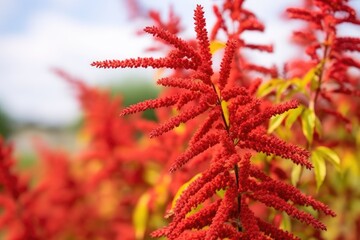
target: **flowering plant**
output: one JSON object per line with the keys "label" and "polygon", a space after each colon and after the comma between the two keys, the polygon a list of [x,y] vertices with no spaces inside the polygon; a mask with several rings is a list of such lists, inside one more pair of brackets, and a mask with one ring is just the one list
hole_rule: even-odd
{"label": "flowering plant", "polygon": [[[291,60],[286,63],[282,76],[275,66],[267,67],[252,62],[242,53],[243,49],[273,52],[273,46],[248,43],[242,35],[247,31],[264,31],[265,27],[254,13],[244,7],[244,1],[225,0],[213,8],[216,21],[209,34],[202,6],[198,5],[194,10],[195,40],[185,40],[177,36],[180,30],[178,18],[171,12],[168,24],[155,11],[149,12],[156,25],[143,29],[161,44],[170,47],[165,56],[158,58],[144,57],[116,60],[95,61],[91,65],[100,68],[138,68],[171,69],[168,75],[157,79],[157,84],[165,87],[158,98],[144,101],[122,108],[120,99],[113,99],[106,93],[89,87],[59,69],[55,71],[76,88],[85,113],[85,130],[89,136],[88,146],[74,157],[76,161],[67,161],[67,154],[54,152],[40,145],[39,149],[47,170],[35,187],[30,187],[11,171],[12,160],[11,151],[4,141],[0,142],[0,175],[3,188],[1,202],[8,214],[3,215],[1,225],[8,229],[10,238],[17,239],[99,238],[142,239],[148,236],[172,239],[296,239],[313,237],[321,239],[327,228],[323,221],[336,216],[335,212],[324,203],[304,193],[301,188],[301,177],[311,185],[317,185],[313,193],[321,191],[322,184],[334,193],[345,188],[331,189],[332,184],[326,184],[327,162],[331,163],[330,171],[343,172],[338,153],[355,158],[358,154],[359,122],[359,100],[353,100],[359,93],[358,71],[360,67],[358,60],[346,52],[358,52],[360,41],[354,37],[340,37],[337,33],[337,26],[343,23],[360,24],[355,12],[345,0],[321,0],[305,1],[304,7],[286,9],[289,17],[306,21],[305,29],[294,32],[294,40],[302,45],[309,58]],[[157,122],[142,118],[138,113],[150,109],[155,111]],[[57,207],[48,212],[39,206],[44,202],[55,202]],[[329,129],[345,129],[344,136],[334,136]],[[214,66],[214,58],[222,54],[219,70]],[[310,227],[301,233],[298,222]],[[315,184],[308,173],[313,169],[315,174]],[[63,223],[65,210],[69,223]],[[39,224],[52,222],[40,229]],[[19,218],[10,217],[17,213]],[[339,240],[343,233],[338,232]]]}

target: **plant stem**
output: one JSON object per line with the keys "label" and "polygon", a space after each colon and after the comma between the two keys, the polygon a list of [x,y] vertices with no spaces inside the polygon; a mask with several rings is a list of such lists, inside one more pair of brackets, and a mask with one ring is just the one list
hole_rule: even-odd
{"label": "plant stem", "polygon": [[[239,187],[239,168],[237,164],[235,164],[234,167],[234,171],[236,182],[236,189],[240,188]],[[224,125],[228,135],[230,135],[230,124],[227,124],[226,118],[222,109],[222,117]],[[237,212],[237,216],[240,216],[241,208],[241,196],[239,193],[237,196],[237,205],[238,203]],[[217,93],[218,103],[221,107],[221,103],[222,99],[221,96],[220,91],[218,92],[214,84],[212,84],[214,91]],[[241,222],[239,218],[238,220],[238,231],[241,232],[242,230]]]}

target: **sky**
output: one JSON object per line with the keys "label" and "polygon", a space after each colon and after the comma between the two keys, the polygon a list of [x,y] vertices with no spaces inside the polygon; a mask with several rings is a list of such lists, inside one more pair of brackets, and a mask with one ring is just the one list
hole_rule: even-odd
{"label": "sky", "polygon": [[[90,66],[91,61],[109,59],[120,59],[149,55],[143,51],[151,45],[151,40],[147,35],[136,36],[136,32],[150,23],[147,19],[129,20],[125,0],[0,0],[0,105],[15,119],[51,125],[68,124],[75,120],[79,113],[79,105],[76,100],[75,93],[68,84],[54,74],[51,69],[55,67],[62,69],[92,85],[104,85],[134,76],[147,76],[150,80],[154,75],[151,70],[109,70],[97,69]],[[268,25],[265,34],[256,34],[247,36],[252,42],[265,43],[273,43],[277,54],[269,55],[251,55],[269,64],[277,63],[296,54],[286,47],[291,31],[296,24],[283,24],[280,15],[291,0],[278,0],[276,5],[272,1],[250,0],[245,3],[248,8],[253,9],[260,19]],[[209,27],[214,20],[211,9],[212,4],[218,0],[204,0],[200,1],[188,0],[177,1],[173,0],[149,1],[142,0],[143,9],[157,9],[165,15],[171,5],[180,16],[185,30],[184,37],[194,37],[192,29],[193,11],[196,4],[204,5]],[[360,9],[360,0],[354,0],[356,9]]]}

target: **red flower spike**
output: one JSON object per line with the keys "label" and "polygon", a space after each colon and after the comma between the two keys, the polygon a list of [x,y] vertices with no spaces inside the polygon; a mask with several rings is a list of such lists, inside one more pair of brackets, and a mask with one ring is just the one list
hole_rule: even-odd
{"label": "red flower spike", "polygon": [[[306,21],[306,28],[293,32],[297,42],[305,47],[305,51],[312,60],[297,64],[300,60],[296,60],[295,64],[287,64],[293,72],[289,77],[303,76],[311,69],[318,68],[316,75],[319,77],[319,85],[316,89],[312,90],[315,94],[313,94],[314,98],[315,106],[316,115],[321,115],[320,111],[324,107],[317,107],[317,105],[326,104],[326,108],[339,109],[335,104],[339,101],[334,101],[335,96],[332,94],[325,94],[328,88],[342,88],[345,83],[349,83],[348,88],[351,92],[357,92],[358,84],[351,81],[352,76],[350,68],[353,67],[360,69],[360,64],[353,55],[347,55],[348,51],[356,53],[360,51],[359,39],[352,37],[338,37],[338,26],[343,23],[359,24],[360,22],[357,18],[355,10],[349,5],[348,1],[338,1],[314,0],[307,3],[305,7],[301,8],[288,8],[287,12],[290,18],[298,19]],[[294,68],[299,72],[294,75]]]}
{"label": "red flower spike", "polygon": [[182,69],[196,69],[198,66],[198,64],[187,59],[173,59],[171,60],[167,58],[160,58],[156,59],[152,58],[139,58],[135,59],[131,58],[126,60],[113,60],[97,61],[92,63],[91,65],[100,68],[146,68],[150,67],[155,68],[159,68]]}
{"label": "red flower spike", "polygon": [[212,91],[212,89],[210,86],[206,85],[200,81],[196,81],[196,82],[191,78],[187,79],[181,78],[162,78],[158,80],[157,79],[157,84],[168,87],[173,87],[180,88],[192,91],[198,91],[204,93],[208,93]]}
{"label": "red flower spike", "polygon": [[[158,136],[203,113],[207,112],[206,120],[201,122],[186,151],[176,159],[170,168],[171,173],[177,170],[197,156],[211,150],[212,157],[208,168],[182,192],[173,209],[173,219],[167,227],[154,232],[152,236],[165,236],[169,239],[212,239],[221,238],[244,239],[264,239],[268,236],[287,236],[296,239],[290,234],[274,228],[269,228],[255,217],[248,206],[248,197],[281,211],[285,211],[291,216],[320,229],[326,229],[323,225],[309,214],[299,211],[287,201],[303,205],[311,205],[316,209],[332,215],[332,211],[283,184],[272,190],[273,180],[262,171],[254,166],[250,161],[251,155],[243,153],[250,149],[291,159],[295,163],[311,169],[312,164],[308,161],[309,152],[299,147],[285,142],[274,136],[267,135],[265,125],[271,117],[297,107],[297,103],[293,101],[275,106],[267,105],[252,95],[257,87],[258,82],[253,85],[248,83],[244,74],[239,73],[246,69],[276,76],[277,72],[275,68],[268,68],[249,63],[239,55],[237,48],[246,47],[260,50],[271,51],[269,46],[247,44],[238,37],[245,30],[263,30],[264,26],[257,20],[254,14],[242,8],[243,1],[225,1],[222,11],[218,9],[218,30],[222,29],[229,38],[222,61],[218,81],[213,73],[212,62],[203,9],[198,5],[194,13],[196,40],[196,46],[182,40],[168,32],[155,28],[146,28],[147,32],[174,47],[164,58],[157,59],[147,58],[131,59],[120,61],[114,65],[102,62],[93,64],[98,66],[104,65],[126,67],[182,68],[190,71],[177,70],[172,76],[157,80],[158,84],[179,89],[172,90],[179,95],[144,102],[125,109],[122,114],[134,113],[145,109],[174,106],[180,113],[152,131],[151,136]],[[226,27],[221,15],[229,12],[234,23],[238,23],[239,27],[233,34]],[[193,215],[188,216],[189,212],[201,203],[205,203],[203,209]],[[216,196],[216,192],[221,189],[225,190],[225,198]],[[235,55],[236,65],[231,63]],[[329,30],[332,20],[328,18]],[[250,89],[238,86],[242,84]],[[189,171],[185,167],[182,172]],[[209,224],[209,228],[202,228]]]}
{"label": "red flower spike", "polygon": [[320,212],[321,211],[330,216],[335,217],[336,213],[332,211],[329,207],[322,203],[316,200],[309,196],[307,196],[302,193],[296,188],[293,186],[289,185],[277,180],[271,180],[258,184],[256,187],[257,190],[263,189],[274,194],[276,194],[283,199],[287,201],[290,200],[294,203],[299,205],[306,206],[310,206],[314,209]]}
{"label": "red flower spike", "polygon": [[123,109],[120,113],[120,117],[126,115],[144,111],[148,109],[154,109],[158,108],[171,106],[177,103],[182,95],[178,95],[168,96],[161,98],[149,100],[135,104]]}
{"label": "red flower spike", "polygon": [[200,61],[200,57],[198,53],[193,50],[185,41],[179,38],[175,35],[163,29],[156,27],[145,27],[144,31],[151,34],[155,37],[157,37],[167,42],[172,45],[187,57],[189,58],[193,58],[197,60],[196,62]]}
{"label": "red flower spike", "polygon": [[258,179],[264,182],[269,181],[273,180],[268,176],[256,166],[252,165],[251,165],[249,170],[250,176]]}
{"label": "red flower spike", "polygon": [[244,232],[248,238],[249,239],[257,239],[262,236],[261,235],[259,227],[257,224],[257,221],[255,217],[253,212],[249,209],[245,197],[242,197],[241,209],[240,213],[240,217],[242,225],[243,229],[244,227]]}
{"label": "red flower spike", "polygon": [[236,210],[237,206],[236,205],[235,200],[237,196],[237,189],[235,183],[235,181],[231,178],[229,178],[229,187],[226,191],[224,198],[223,198],[214,218],[213,217],[212,222],[206,235],[205,240],[218,239],[222,234],[222,226],[225,225],[229,218],[229,217],[234,210]]}
{"label": "red flower spike", "polygon": [[213,158],[218,159],[218,161],[214,161],[208,169],[203,172],[202,173],[201,177],[197,178],[194,182],[190,184],[189,188],[188,188],[183,192],[181,197],[177,202],[175,206],[174,212],[180,212],[186,204],[187,200],[197,193],[206,183],[212,181],[212,179],[216,176],[231,169],[233,165],[237,163],[238,159],[237,157],[232,157],[228,159],[226,158],[229,156],[224,156],[224,154],[219,153]]}
{"label": "red flower spike", "polygon": [[237,48],[237,41],[233,40],[229,40],[226,44],[225,52],[220,66],[219,81],[219,86],[221,91],[225,86],[229,77],[230,74],[231,64],[234,57],[234,54]]}
{"label": "red flower spike", "polygon": [[273,116],[283,113],[291,109],[297,108],[298,106],[298,102],[296,101],[288,101],[290,102],[283,103],[276,106],[271,107],[265,110],[261,113],[260,114],[256,114],[254,117],[250,117],[250,118],[240,125],[240,129],[241,133],[239,134],[247,133],[254,129],[260,125],[265,121],[269,119]]}
{"label": "red flower spike", "polygon": [[261,66],[259,65],[247,63],[243,68],[249,70],[254,71],[268,75],[269,75],[274,78],[277,76],[277,68],[274,66],[270,68]]}
{"label": "red flower spike", "polygon": [[[185,217],[187,213],[191,211],[192,208],[203,202],[215,194],[215,192],[226,187],[230,177],[228,173],[223,173],[216,176],[210,181],[200,188],[198,192],[194,195],[190,197],[182,207],[178,207],[178,202],[176,209],[173,210],[175,214],[173,220],[169,226],[169,234],[166,236],[170,239],[176,239],[180,235],[182,231],[178,229],[178,225],[183,221],[187,221]],[[177,210],[178,208],[182,209],[178,212]]]}
{"label": "red flower spike", "polygon": [[267,45],[251,44],[246,44],[242,46],[245,48],[254,49],[261,51],[268,52],[270,53],[273,52],[273,45]]}
{"label": "red flower spike", "polygon": [[232,86],[232,88],[226,89],[224,89],[221,93],[222,98],[227,101],[231,100],[229,99],[238,98],[243,99],[243,101],[239,102],[242,106],[243,105],[250,102],[252,99],[248,92],[246,88],[242,87]]}
{"label": "red flower spike", "polygon": [[245,141],[241,142],[238,144],[240,147],[252,149],[259,152],[263,152],[269,155],[274,154],[280,156],[284,158],[291,159],[294,163],[305,166],[306,168],[310,169],[314,166],[308,160],[309,156],[309,152],[295,145],[287,143],[284,141],[279,139],[272,136],[268,136],[260,131],[254,131],[249,134],[249,138]]}
{"label": "red flower spike", "polygon": [[213,124],[217,121],[221,119],[221,110],[219,106],[210,111],[207,118],[205,119],[203,123],[197,130],[194,134],[189,144],[190,146],[195,144],[198,141],[204,137],[212,128]]}
{"label": "red flower spike", "polygon": [[321,25],[320,20],[320,15],[318,14],[316,14],[308,10],[296,8],[288,8],[287,11],[289,17],[295,19],[299,19],[310,22],[315,23],[320,28]]}
{"label": "red flower spike", "polygon": [[210,35],[210,39],[213,40],[215,39],[217,34],[220,29],[224,30],[224,32],[228,32],[228,31],[227,27],[223,18],[223,14],[222,14],[219,9],[215,4],[213,7],[213,11],[216,17],[217,21],[213,27]]}
{"label": "red flower spike", "polygon": [[185,105],[193,101],[195,101],[201,98],[202,94],[203,93],[197,92],[185,92],[187,93],[183,93],[180,97],[179,100],[176,105],[177,110],[181,110]]}
{"label": "red flower spike", "polygon": [[260,191],[257,191],[252,194],[248,194],[249,197],[260,202],[264,203],[266,206],[275,208],[276,209],[281,211],[285,211],[288,215],[299,220],[300,221],[312,226],[317,229],[324,230],[326,230],[326,226],[318,220],[314,218],[311,214],[303,212],[302,212],[282,199],[282,198],[275,196],[271,194],[266,191],[258,190]]}
{"label": "red flower spike", "polygon": [[301,240],[301,239],[286,231],[279,229],[268,223],[258,218],[255,219],[257,219],[257,223],[260,229],[260,230],[273,239],[294,240]]}
{"label": "red flower spike", "polygon": [[199,51],[202,61],[202,63],[200,71],[205,72],[203,73],[207,74],[207,78],[206,79],[202,79],[205,83],[210,84],[211,84],[211,82],[210,77],[211,77],[213,73],[212,66],[212,56],[210,52],[210,46],[209,39],[207,33],[206,27],[206,23],[202,6],[198,5],[197,6],[194,13],[195,26],[196,38],[198,43]]}
{"label": "red flower spike", "polygon": [[250,168],[251,164],[250,162],[251,154],[247,153],[242,157],[240,164],[239,177],[239,187],[238,185],[239,191],[244,192],[247,190],[248,185],[248,181],[250,174]]}
{"label": "red flower spike", "polygon": [[200,102],[198,106],[198,107],[184,111],[177,116],[172,118],[155,129],[151,131],[150,135],[151,139],[153,137],[159,136],[171,130],[176,127],[178,127],[181,123],[185,123],[190,120],[194,118],[208,110],[208,106],[207,103],[201,102]]}
{"label": "red flower spike", "polygon": [[170,173],[175,171],[185,164],[191,159],[197,155],[203,152],[207,149],[219,143],[219,135],[216,133],[212,133],[205,136],[200,140],[193,145],[191,145],[189,149],[178,158],[177,158],[175,162],[170,169]]}
{"label": "red flower spike", "polygon": [[185,218],[185,220],[180,223],[177,227],[180,231],[190,230],[193,229],[199,229],[199,230],[211,224],[212,221],[217,212],[220,205],[222,201],[223,200],[219,199],[214,202],[206,206],[197,212]]}
{"label": "red flower spike", "polygon": [[166,22],[162,20],[159,12],[152,10],[149,11],[149,17],[155,22],[156,26],[166,30],[173,34],[176,34],[180,32],[181,30],[180,22],[180,18],[177,16],[176,15],[173,8],[171,6],[170,8],[168,17],[168,21]]}

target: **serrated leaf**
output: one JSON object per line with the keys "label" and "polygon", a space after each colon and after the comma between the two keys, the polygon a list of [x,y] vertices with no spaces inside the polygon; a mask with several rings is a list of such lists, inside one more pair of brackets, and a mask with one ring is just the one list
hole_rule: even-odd
{"label": "serrated leaf", "polygon": [[291,182],[293,186],[296,186],[300,179],[302,171],[302,166],[300,165],[294,165],[291,172]]}
{"label": "serrated leaf", "polygon": [[289,113],[289,111],[285,112],[281,114],[274,116],[271,117],[269,122],[268,133],[271,133],[278,128],[287,116]]}
{"label": "serrated leaf", "polygon": [[288,113],[288,115],[285,121],[285,127],[289,130],[302,113],[304,109],[304,107],[303,105],[299,105],[297,108],[289,110]]}
{"label": "serrated leaf", "polygon": [[334,166],[335,166],[337,170],[340,170],[340,158],[336,152],[329,148],[324,146],[320,146],[316,148],[316,152],[321,155],[327,160]]}
{"label": "serrated leaf", "polygon": [[315,118],[316,120],[315,112],[312,110],[314,109],[305,108],[301,115],[302,129],[303,133],[307,140],[310,146],[312,144],[314,132],[315,124]]}
{"label": "serrated leaf", "polygon": [[135,229],[135,235],[136,239],[143,239],[144,237],[149,217],[149,210],[148,205],[150,198],[150,194],[148,193],[144,193],[139,199],[133,213],[133,225]]}
{"label": "serrated leaf", "polygon": [[324,181],[326,174],[326,166],[325,161],[322,155],[318,154],[318,152],[316,151],[312,151],[311,156],[312,162],[314,166],[315,180],[316,180],[317,190],[318,191]]}
{"label": "serrated leaf", "polygon": [[213,54],[219,50],[225,48],[226,45],[227,44],[221,41],[215,40],[213,41],[211,41],[210,46],[210,53]]}

